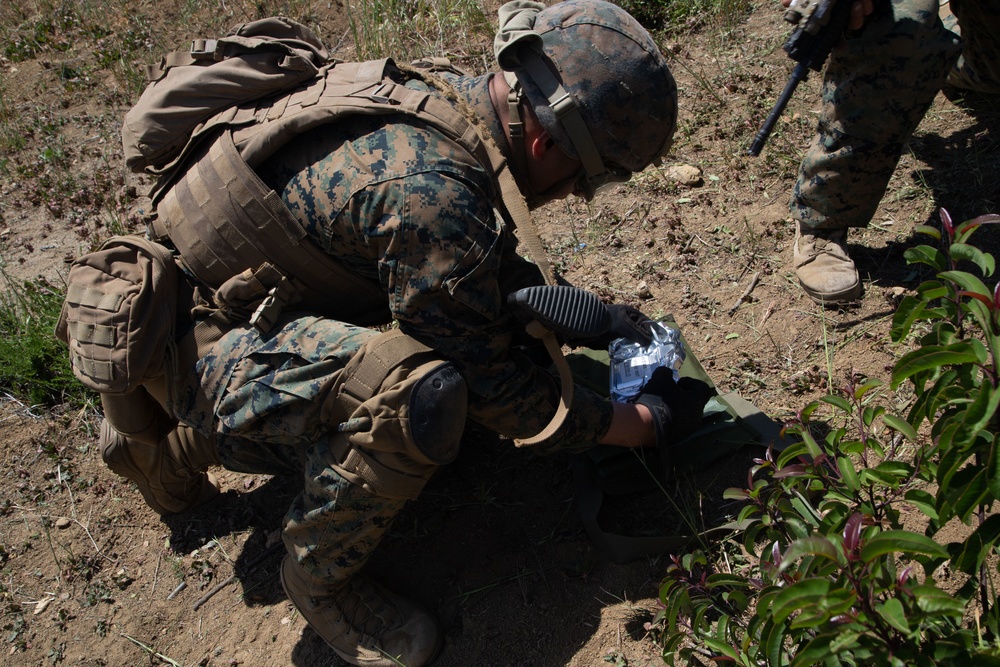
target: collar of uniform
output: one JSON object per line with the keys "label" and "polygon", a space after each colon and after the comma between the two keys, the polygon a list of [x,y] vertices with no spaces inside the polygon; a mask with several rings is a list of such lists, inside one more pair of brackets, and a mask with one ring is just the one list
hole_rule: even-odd
{"label": "collar of uniform", "polygon": [[490,96],[489,86],[493,73],[472,77],[453,75],[446,75],[442,76],[483,122],[488,129],[494,142],[500,149],[506,158],[510,159],[509,148],[505,132],[500,122]]}

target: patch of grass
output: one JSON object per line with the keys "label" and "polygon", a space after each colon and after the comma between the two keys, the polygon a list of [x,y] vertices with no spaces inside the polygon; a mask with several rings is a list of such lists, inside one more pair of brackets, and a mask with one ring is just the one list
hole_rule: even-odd
{"label": "patch of grass", "polygon": [[73,375],[65,345],[52,335],[64,297],[63,291],[44,281],[17,283],[0,267],[0,278],[6,286],[0,297],[0,329],[5,333],[0,339],[0,391],[32,405],[51,407],[62,404],[85,405],[95,400]]}
{"label": "patch of grass", "polygon": [[[447,55],[457,61],[482,62],[492,47],[493,26],[481,3],[476,0],[372,0],[348,5],[348,17],[353,40],[360,60],[391,56],[403,63],[424,56]],[[450,50],[448,45],[462,44],[464,49],[460,52]]]}
{"label": "patch of grass", "polygon": [[747,0],[619,0],[615,3],[631,14],[649,30],[661,30],[667,33],[675,33],[687,31],[706,24],[730,26],[742,19],[752,8],[752,3]]}

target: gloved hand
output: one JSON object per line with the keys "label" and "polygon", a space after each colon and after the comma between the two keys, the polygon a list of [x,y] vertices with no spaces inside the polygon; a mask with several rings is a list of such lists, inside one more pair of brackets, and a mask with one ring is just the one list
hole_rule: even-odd
{"label": "gloved hand", "polygon": [[692,434],[700,425],[705,405],[715,393],[708,384],[695,378],[683,377],[678,381],[674,380],[671,368],[660,367],[655,370],[635,402],[647,406],[653,414],[657,446],[664,454],[669,446]]}
{"label": "gloved hand", "polygon": [[574,339],[565,341],[572,347],[586,347],[592,349],[606,349],[612,341],[618,338],[625,338],[632,342],[648,347],[653,341],[650,324],[654,321],[634,307],[623,304],[611,304],[606,307],[611,319],[611,324],[607,332],[600,336],[588,339]]}

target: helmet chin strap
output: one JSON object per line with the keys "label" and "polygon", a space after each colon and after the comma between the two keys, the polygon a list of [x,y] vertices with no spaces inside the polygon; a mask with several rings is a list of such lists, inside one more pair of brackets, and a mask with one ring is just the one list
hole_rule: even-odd
{"label": "helmet chin strap", "polygon": [[[530,49],[524,49],[520,57],[520,63],[525,73],[546,97],[554,115],[565,131],[583,167],[588,185],[585,189],[589,201],[595,189],[609,180],[607,169],[589,130],[584,122],[577,104],[571,93],[562,85],[541,57]],[[519,104],[522,94],[520,84],[512,72],[505,71],[504,76],[510,87],[507,100],[509,115],[508,125],[511,135],[515,170],[526,176],[527,159],[523,140],[524,134],[524,124],[520,116]],[[535,193],[528,185],[527,190],[532,197],[542,197],[547,193]]]}
{"label": "helmet chin strap", "polygon": [[521,114],[520,104],[523,94],[519,82],[513,77],[509,77],[515,81],[511,84],[507,95],[508,113],[508,127],[510,138],[513,167],[512,171],[518,184],[525,196],[529,208],[533,209],[551,200],[556,192],[562,189],[559,183],[542,192],[538,192],[534,187],[528,174],[528,168],[527,149],[525,145],[525,124]]}

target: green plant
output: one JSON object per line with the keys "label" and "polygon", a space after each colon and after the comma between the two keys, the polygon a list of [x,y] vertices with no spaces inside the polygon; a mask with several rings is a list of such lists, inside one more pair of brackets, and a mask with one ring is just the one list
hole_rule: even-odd
{"label": "green plant", "polygon": [[447,55],[445,44],[464,43],[469,51],[449,54],[457,61],[468,59],[473,63],[481,65],[491,46],[493,29],[481,3],[476,0],[377,0],[348,4],[348,18],[353,39],[359,60],[391,56],[404,63],[425,56]]}
{"label": "green plant", "polygon": [[0,264],[0,278],[7,287],[0,296],[0,329],[5,333],[0,339],[0,391],[34,405],[53,406],[65,403],[84,405],[93,402],[93,397],[73,376],[66,348],[53,334],[64,296],[63,292],[45,281],[16,283]]}
{"label": "green plant", "polygon": [[[969,243],[970,235],[982,225],[1000,223],[1000,216],[983,216],[955,226],[945,210],[941,210],[942,230],[922,225],[917,230],[943,242],[943,249],[922,245],[905,251],[907,263],[927,266],[935,273],[901,302],[893,318],[891,341],[915,343],[892,368],[890,390],[912,382],[915,398],[904,418],[886,410],[881,380],[852,376],[840,390],[808,404],[786,429],[795,441],[781,452],[769,451],[749,472],[746,487],[726,491],[726,497],[743,503],[739,518],[747,527],[735,540],[754,558],[737,570],[717,566],[705,548],[674,558],[660,591],[664,607],[655,622],[666,662],[711,660],[746,665],[953,665],[995,664],[1000,655],[1000,611],[991,568],[996,568],[1000,518],[989,511],[1000,498],[1000,435],[996,416],[1000,395],[997,361],[1000,356],[1000,286],[990,291],[981,280],[994,274],[994,258]],[[946,590],[936,579],[944,566],[960,575],[959,584]],[[943,529],[959,523],[960,535]]]}
{"label": "green plant", "polygon": [[649,29],[661,29],[667,32],[678,32],[696,27],[711,21],[727,26],[731,25],[745,16],[750,11],[751,4],[745,0],[686,0],[679,2],[664,0],[619,0],[618,4]]}

